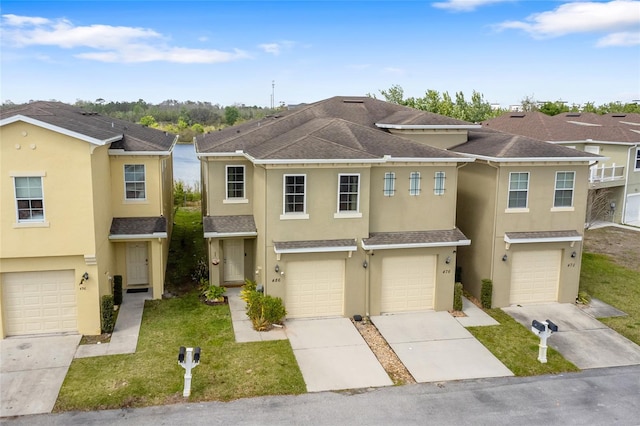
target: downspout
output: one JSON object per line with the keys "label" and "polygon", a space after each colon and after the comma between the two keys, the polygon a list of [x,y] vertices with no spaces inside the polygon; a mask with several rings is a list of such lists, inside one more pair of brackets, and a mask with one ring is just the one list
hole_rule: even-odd
{"label": "downspout", "polygon": [[[623,195],[622,206],[621,223],[626,223],[626,206],[628,191],[628,186],[630,171],[631,157],[631,153],[632,149],[638,149],[639,144],[635,144],[628,149],[628,153],[626,169],[625,178],[625,182]],[[634,168],[635,170],[635,163]]]}
{"label": "downspout", "polygon": [[500,180],[500,168],[496,165],[492,165],[491,161],[487,161],[487,166],[495,168],[496,172],[496,176],[495,183],[496,181],[495,190],[494,205],[493,224],[493,228],[492,233],[493,237],[491,258],[492,260],[490,263],[491,267],[490,274],[492,281],[494,277],[495,261],[494,263],[495,255],[495,238],[497,230],[498,204],[499,186]]}
{"label": "downspout", "polygon": [[369,253],[365,250],[365,261],[368,266],[365,270],[365,314],[366,318],[370,318],[370,278],[369,267],[371,266],[370,261]]}

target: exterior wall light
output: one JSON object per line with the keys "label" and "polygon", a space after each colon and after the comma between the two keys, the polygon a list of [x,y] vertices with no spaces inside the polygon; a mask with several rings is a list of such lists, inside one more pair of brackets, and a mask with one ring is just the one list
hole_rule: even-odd
{"label": "exterior wall light", "polygon": [[275,267],[275,271],[276,273],[280,272],[280,268],[278,264],[277,263]]}
{"label": "exterior wall light", "polygon": [[576,251],[573,251],[571,254],[571,258],[575,258],[577,255]]}
{"label": "exterior wall light", "polygon": [[502,258],[502,261],[505,262],[506,262],[508,258],[507,254],[504,254]]}
{"label": "exterior wall light", "polygon": [[88,272],[86,272],[82,275],[82,279],[85,281],[87,281],[89,278]]}
{"label": "exterior wall light", "polygon": [[368,266],[368,262],[365,260],[362,265],[364,269],[365,267],[365,270]]}
{"label": "exterior wall light", "polygon": [[451,260],[451,257],[449,256],[448,255],[445,261],[446,264],[450,264]]}

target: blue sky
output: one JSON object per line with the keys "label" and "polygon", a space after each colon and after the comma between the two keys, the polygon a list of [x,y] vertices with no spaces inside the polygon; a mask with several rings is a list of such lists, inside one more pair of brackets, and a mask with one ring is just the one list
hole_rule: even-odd
{"label": "blue sky", "polygon": [[17,103],[42,99],[54,99],[70,103],[80,100],[134,101],[140,99],[156,104],[167,99],[205,101],[226,105],[238,104],[270,106],[273,80],[275,105],[311,102],[337,95],[366,95],[397,84],[403,87],[406,96],[422,97],[427,89],[464,93],[469,99],[473,90],[483,93],[487,101],[505,106],[519,103],[526,95],[540,101],[561,100],[571,103],[629,101],[640,99],[640,0],[591,1],[449,0],[433,1],[254,1],[198,1],[194,2],[144,1],[1,1],[1,25],[0,100]]}

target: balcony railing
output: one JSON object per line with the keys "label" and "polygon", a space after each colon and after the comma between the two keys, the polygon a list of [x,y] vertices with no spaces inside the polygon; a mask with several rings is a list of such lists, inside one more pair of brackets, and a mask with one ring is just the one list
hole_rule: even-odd
{"label": "balcony railing", "polygon": [[608,182],[621,180],[625,180],[624,170],[624,166],[616,166],[615,163],[611,166],[607,166],[603,165],[600,167],[597,165],[592,166],[590,169],[589,183],[604,182]]}

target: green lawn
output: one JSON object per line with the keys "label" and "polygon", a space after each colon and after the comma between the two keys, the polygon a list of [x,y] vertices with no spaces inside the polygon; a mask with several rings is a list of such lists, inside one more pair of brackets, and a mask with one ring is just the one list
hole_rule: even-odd
{"label": "green lawn", "polygon": [[177,354],[180,346],[201,346],[201,363],[193,370],[192,391],[189,401],[227,400],[265,395],[298,394],[306,392],[305,384],[288,341],[245,343],[235,343],[230,314],[228,305],[208,306],[200,301],[195,291],[181,297],[167,300],[146,302],[137,351],[135,354],[107,356],[79,359],[73,361],[61,390],[54,411],[79,410],[90,410],[165,404],[184,401],[182,396],[184,369],[177,364]]}
{"label": "green lawn", "polygon": [[537,359],[540,339],[531,332],[500,309],[490,309],[485,311],[501,324],[494,326],[468,327],[467,329],[507,367],[517,376],[527,376],[565,372],[580,371],[577,367],[565,359],[550,346],[547,352],[547,364],[542,364]]}
{"label": "green lawn", "polygon": [[184,369],[176,363],[179,346],[201,346],[201,364],[193,369],[191,401],[227,400],[265,395],[298,394],[306,392],[305,384],[288,340],[271,342],[235,343],[229,306],[207,306],[199,300],[196,285],[191,278],[199,260],[206,258],[202,229],[200,209],[180,209],[176,213],[165,288],[181,296],[171,299],[146,301],[136,354],[75,359],[72,363],[57,400],[55,411],[100,409],[155,405],[182,402]]}
{"label": "green lawn", "polygon": [[580,290],[585,291],[590,295],[627,313],[626,317],[601,318],[600,321],[640,346],[640,274],[636,272],[613,263],[607,256],[589,253],[584,253],[583,258],[581,274]]}

